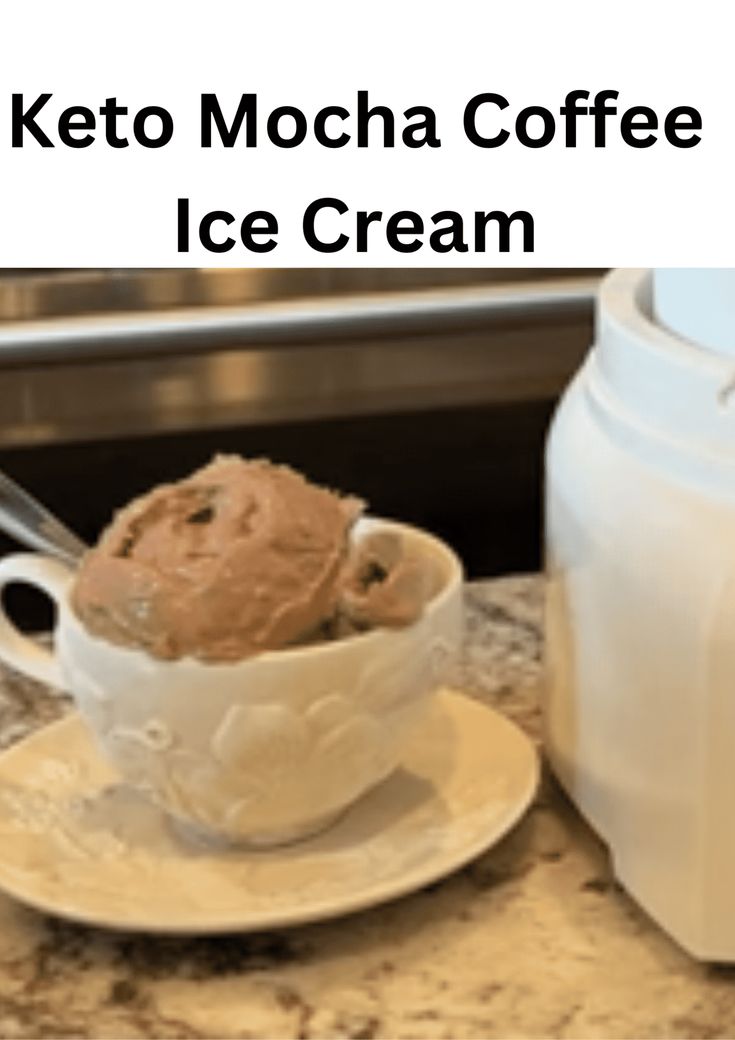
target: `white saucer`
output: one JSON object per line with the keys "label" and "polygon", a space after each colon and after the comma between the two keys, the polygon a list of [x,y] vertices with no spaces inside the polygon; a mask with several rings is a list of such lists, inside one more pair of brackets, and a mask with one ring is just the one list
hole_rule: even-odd
{"label": "white saucer", "polygon": [[86,923],[118,929],[173,933],[241,932],[294,925],[356,911],[405,894],[452,872],[501,838],[521,816],[534,795],[538,778],[538,757],[530,740],[502,715],[460,694],[444,690],[406,753],[404,767],[354,806],[328,830],[311,839],[270,851],[223,850],[194,844],[176,832],[163,814],[118,782],[100,756],[82,720],[74,714],[43,729],[0,755],[0,888],[38,909]]}

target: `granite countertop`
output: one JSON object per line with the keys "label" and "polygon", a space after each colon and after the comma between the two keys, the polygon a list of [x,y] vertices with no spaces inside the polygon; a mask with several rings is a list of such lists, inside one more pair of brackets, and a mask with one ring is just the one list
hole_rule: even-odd
{"label": "granite countertop", "polygon": [[[258,936],[180,939],[106,933],[47,918],[0,896],[0,1037],[180,1038],[315,1037],[471,1038],[476,1037],[669,1037],[735,1037],[735,968],[700,965],[685,956],[628,898],[611,876],[606,852],[547,775],[530,814],[502,843],[447,880],[392,904],[341,920]],[[541,579],[521,576],[468,586],[468,639],[459,679],[467,692],[507,713],[536,739],[539,732],[538,695]],[[0,683],[0,743],[7,745],[69,708],[52,692],[5,672]]]}

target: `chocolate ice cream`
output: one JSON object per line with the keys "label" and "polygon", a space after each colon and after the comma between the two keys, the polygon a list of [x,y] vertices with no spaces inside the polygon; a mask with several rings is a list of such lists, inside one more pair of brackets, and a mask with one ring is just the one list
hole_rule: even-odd
{"label": "chocolate ice cream", "polygon": [[168,660],[188,656],[211,662],[235,661],[259,652],[346,634],[377,625],[407,624],[419,615],[429,592],[418,561],[405,558],[400,537],[377,532],[351,548],[350,534],[364,504],[310,483],[292,469],[262,460],[248,461],[236,456],[221,456],[182,481],[157,488],[123,508],[82,563],[72,594],[73,609],[89,630],[98,637]]}
{"label": "chocolate ice cream", "polygon": [[432,575],[422,559],[407,552],[399,534],[389,530],[378,530],[357,543],[350,553],[341,577],[339,599],[339,614],[357,628],[369,628],[377,626],[394,627],[410,624],[419,616],[432,591]]}

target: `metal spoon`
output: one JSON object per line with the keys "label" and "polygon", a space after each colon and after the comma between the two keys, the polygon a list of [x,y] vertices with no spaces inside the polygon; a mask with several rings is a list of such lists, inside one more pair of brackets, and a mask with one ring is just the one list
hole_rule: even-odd
{"label": "metal spoon", "polygon": [[52,554],[75,566],[88,547],[33,497],[0,471],[0,529],[31,548]]}

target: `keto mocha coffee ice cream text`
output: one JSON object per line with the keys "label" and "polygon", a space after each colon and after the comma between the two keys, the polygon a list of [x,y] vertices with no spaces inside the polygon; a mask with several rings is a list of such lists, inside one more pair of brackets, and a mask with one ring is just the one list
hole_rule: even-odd
{"label": "keto mocha coffee ice cream text", "polygon": [[120,645],[144,650],[157,658],[172,659],[189,656],[208,661],[235,661],[257,653],[322,639],[337,638],[374,626],[408,624],[420,614],[432,584],[420,561],[411,557],[399,536],[383,529],[352,547],[350,535],[364,503],[312,484],[289,467],[223,455],[180,482],[159,487],[120,510],[96,546],[83,559],[71,599],[76,614],[94,635]]}

